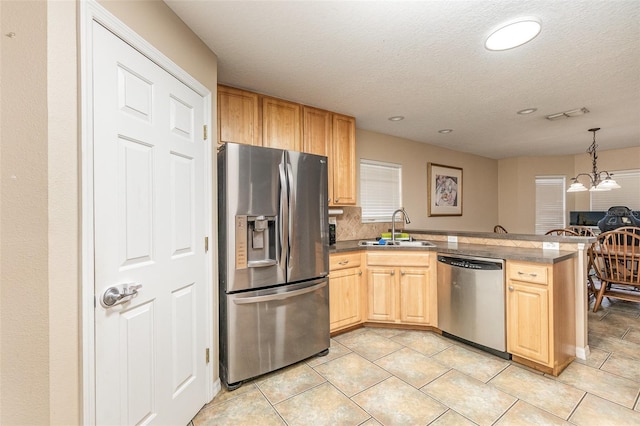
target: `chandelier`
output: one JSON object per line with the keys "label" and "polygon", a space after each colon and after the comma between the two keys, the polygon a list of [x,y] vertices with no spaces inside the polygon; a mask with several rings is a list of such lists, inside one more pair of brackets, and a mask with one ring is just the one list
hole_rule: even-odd
{"label": "chandelier", "polygon": [[[593,132],[593,141],[586,152],[590,154],[592,158],[592,170],[591,174],[587,173],[580,173],[571,179],[572,183],[566,192],[597,191],[608,191],[612,189],[617,189],[622,187],[612,179],[613,174],[606,171],[598,171],[597,164],[597,155],[596,132],[601,128],[592,128],[587,131]],[[587,176],[590,181],[590,188],[585,187],[578,179],[582,176]]]}

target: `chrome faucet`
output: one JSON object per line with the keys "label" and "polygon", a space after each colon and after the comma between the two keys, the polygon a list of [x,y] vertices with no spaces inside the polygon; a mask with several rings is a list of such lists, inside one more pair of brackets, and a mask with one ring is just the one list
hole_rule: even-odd
{"label": "chrome faucet", "polygon": [[404,217],[405,223],[408,224],[411,222],[409,217],[404,207],[402,207],[393,212],[392,217],[392,244],[395,244],[395,218],[396,214],[400,212],[403,213]]}

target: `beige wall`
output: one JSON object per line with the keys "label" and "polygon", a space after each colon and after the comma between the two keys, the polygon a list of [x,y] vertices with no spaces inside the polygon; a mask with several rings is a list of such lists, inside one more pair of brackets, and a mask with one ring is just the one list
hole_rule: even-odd
{"label": "beige wall", "polygon": [[[356,133],[356,156],[358,164],[360,158],[397,163],[402,165],[403,195],[403,202],[412,222],[406,228],[413,229],[446,230],[491,231],[498,220],[498,161],[474,155],[463,153],[405,139],[359,129]],[[463,216],[429,217],[427,213],[427,162],[463,168]]]}
{"label": "beige wall", "polygon": [[[49,339],[48,210],[48,178],[47,55],[47,4],[42,2],[1,1],[1,26],[2,96],[0,101],[1,115],[1,203],[0,244],[2,248],[0,305],[2,353],[0,368],[0,386],[2,394],[0,424],[49,424],[50,399]],[[15,32],[15,38],[5,37],[8,32]]]}
{"label": "beige wall", "polygon": [[[547,175],[565,176],[569,185],[570,178],[581,172],[590,172],[592,168],[591,158],[587,153],[568,156],[522,157],[503,159],[498,161],[499,180],[499,213],[498,217],[499,221],[509,232],[531,234],[535,233],[535,176]],[[598,152],[598,169],[612,171],[616,170],[637,169],[640,164],[640,147]],[[566,200],[566,210],[590,210],[589,199],[589,192],[581,193],[568,193]]]}
{"label": "beige wall", "polygon": [[[536,176],[566,176],[568,180],[573,173],[573,156],[552,156],[548,157],[522,157],[498,160],[499,180],[499,211],[498,222],[511,233],[535,234],[535,196],[536,192],[535,181]],[[567,210],[573,209],[571,199],[567,196]]]}
{"label": "beige wall", "polygon": [[[81,382],[80,229],[80,164],[77,13],[78,1],[18,1],[2,0],[0,4],[1,45],[0,150],[0,346],[0,425],[25,424],[81,424]],[[217,74],[217,58],[162,1],[102,1],[108,9],[213,92],[211,121],[215,128],[215,101]],[[5,37],[8,32],[16,32],[16,38]],[[217,134],[214,127],[209,134]]]}
{"label": "beige wall", "polygon": [[[358,129],[356,133],[356,156],[358,163],[361,158],[398,163],[403,165],[403,202],[413,222],[406,228],[445,230],[491,231],[496,224],[501,224],[511,233],[535,234],[535,176],[565,176],[568,184],[570,179],[578,173],[591,171],[591,159],[588,153],[564,156],[522,157],[494,160],[365,130]],[[427,217],[427,162],[442,164],[463,168],[464,197],[463,202],[463,217]],[[640,147],[598,152],[598,169],[612,171],[638,168],[640,164]],[[566,210],[589,210],[589,193],[566,194]]]}

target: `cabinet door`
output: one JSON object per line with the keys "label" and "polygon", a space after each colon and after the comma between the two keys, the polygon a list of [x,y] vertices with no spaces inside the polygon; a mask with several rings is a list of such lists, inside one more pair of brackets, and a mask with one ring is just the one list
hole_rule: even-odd
{"label": "cabinet door", "polygon": [[510,280],[508,284],[507,299],[507,350],[511,353],[547,365],[550,359],[549,348],[549,312],[548,289],[543,286],[538,286]]}
{"label": "cabinet door", "polygon": [[400,282],[399,286],[400,298],[400,318],[402,322],[428,324],[431,320],[431,310],[429,296],[430,294],[429,269],[414,269],[400,268]]}
{"label": "cabinet door", "polygon": [[302,151],[301,132],[301,105],[264,96],[262,106],[262,117],[263,133],[262,138],[263,146],[267,147],[298,151]]}
{"label": "cabinet door", "polygon": [[218,86],[217,100],[218,134],[218,143],[231,142],[253,145],[261,145],[259,127],[259,103],[257,94],[223,86]]}
{"label": "cabinet door", "polygon": [[368,300],[368,319],[372,320],[387,321],[394,321],[396,318],[396,313],[395,304],[396,306],[395,270],[387,268],[369,268],[367,276]]}
{"label": "cabinet door", "polygon": [[332,129],[331,112],[305,106],[303,109],[303,152],[319,155],[330,156],[331,135]]}
{"label": "cabinet door", "polygon": [[355,119],[352,117],[334,114],[332,119],[333,123],[332,130],[332,154],[331,161],[333,164],[333,195],[332,204],[337,205],[354,205],[356,202],[356,189],[355,130]]}
{"label": "cabinet door", "polygon": [[343,327],[357,324],[362,321],[361,296],[362,271],[358,268],[347,269],[330,274],[330,332]]}
{"label": "cabinet door", "polygon": [[333,162],[331,158],[332,124],[331,112],[305,106],[303,109],[303,152],[319,155],[323,155],[328,157],[328,202],[333,201]]}

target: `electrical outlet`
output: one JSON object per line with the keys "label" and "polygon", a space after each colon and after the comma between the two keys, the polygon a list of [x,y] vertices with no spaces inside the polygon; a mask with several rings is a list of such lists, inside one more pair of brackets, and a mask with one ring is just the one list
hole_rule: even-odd
{"label": "electrical outlet", "polygon": [[543,242],[543,250],[559,250],[559,242]]}
{"label": "electrical outlet", "polygon": [[448,236],[448,243],[458,244],[457,243],[458,241],[457,236]]}

